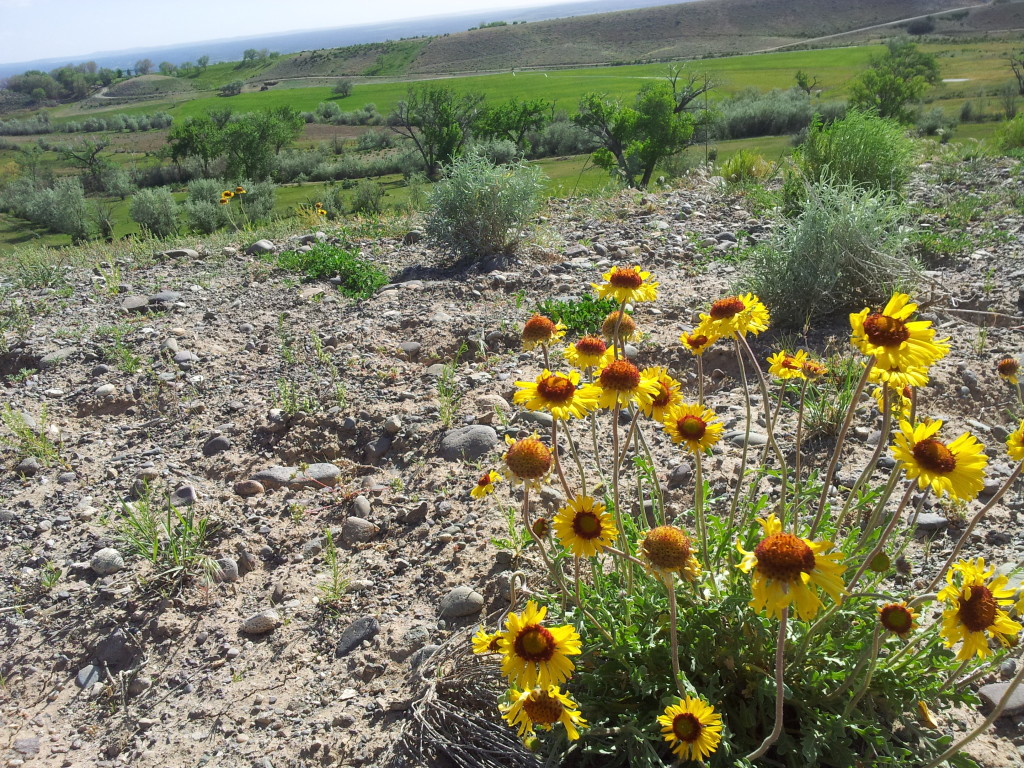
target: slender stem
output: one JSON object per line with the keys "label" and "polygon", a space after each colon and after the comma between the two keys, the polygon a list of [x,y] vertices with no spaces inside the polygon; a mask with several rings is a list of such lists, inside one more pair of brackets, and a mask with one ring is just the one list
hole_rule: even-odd
{"label": "slender stem", "polygon": [[[775,420],[778,416],[778,412],[773,416],[770,410],[768,389],[766,379],[758,361],[744,336],[738,335],[738,338],[750,359],[756,374],[765,414],[768,444],[774,451],[778,460],[781,478],[780,497],[779,501],[780,519],[784,522],[786,507],[787,479],[787,464],[775,436]],[[762,464],[767,456],[767,448],[762,455]],[[781,395],[780,397],[779,408],[781,408]]]}
{"label": "slender stem", "polygon": [[596,464],[599,476],[604,483],[605,479],[601,461],[601,453],[598,447],[596,420],[596,412],[591,412],[589,416],[592,445],[594,460]]}
{"label": "slender stem", "polygon": [[802,432],[804,417],[805,400],[809,379],[805,376],[802,380],[797,418],[795,442],[794,498],[795,502],[793,506],[793,532],[797,535],[800,509]]}
{"label": "slender stem", "polygon": [[683,684],[680,670],[677,628],[677,609],[674,577],[670,574],[665,577],[665,583],[668,594],[670,627],[671,660],[675,685],[681,698],[686,698],[686,691]]}
{"label": "slender stem", "polygon": [[555,468],[565,494],[567,498],[572,496],[571,490],[565,476],[561,465],[558,438],[558,420],[553,418],[551,427],[552,447]]}
{"label": "slender stem", "polygon": [[783,610],[780,622],[775,661],[775,679],[776,687],[775,720],[773,729],[756,750],[745,757],[746,761],[752,761],[762,757],[781,735],[783,723],[784,683],[783,678],[787,622],[789,609],[787,605]]}
{"label": "slender stem", "polygon": [[567,422],[564,432],[569,444],[570,450],[579,473],[581,486],[581,496],[588,496],[587,490],[588,490],[586,474],[583,467],[581,458],[575,442],[572,435]]}
{"label": "slender stem", "polygon": [[626,453],[628,449],[630,441],[633,439],[640,413],[640,409],[635,409],[631,422],[625,438],[622,443],[623,447],[622,454],[618,461],[618,465],[617,469],[620,471],[625,461]]}
{"label": "slender stem", "polygon": [[863,372],[854,391],[843,423],[838,436],[835,448],[823,480],[823,485],[818,504],[818,509],[810,530],[809,535],[812,539],[823,516],[830,486],[845,442],[846,436],[852,422],[860,398],[874,364],[875,359],[872,355],[867,362]]}
{"label": "slender stem", "polygon": [[886,542],[900,520],[902,512],[914,491],[916,485],[911,482],[886,527],[880,536],[874,548],[865,556],[864,560],[856,573],[847,585],[847,590],[852,591],[855,585],[877,555],[884,550]]}
{"label": "slender stem", "polygon": [[880,641],[880,635],[879,626],[876,622],[873,639],[870,648],[870,663],[863,682],[859,687],[857,691],[851,698],[844,709],[844,717],[848,716],[860,700],[866,693],[869,689],[873,673],[876,667],[875,660],[876,662]]}
{"label": "slender stem", "polygon": [[[730,533],[736,517],[739,502],[739,498],[745,475],[748,452],[748,441],[751,424],[751,416],[750,393],[744,364],[738,340],[734,338],[735,348],[743,387],[745,407],[745,429],[739,471],[734,488],[729,517]],[[740,528],[745,527],[745,521],[740,523]]]}
{"label": "slender stem", "polygon": [[884,447],[887,443],[891,419],[891,401],[888,386],[883,386],[883,420],[879,439],[870,458],[854,485],[850,490],[846,501],[840,514],[840,519],[845,518],[847,511],[860,489],[868,479],[874,470]]}
{"label": "slender stem", "polygon": [[698,404],[702,406],[704,405],[705,397],[705,391],[702,354],[698,354],[696,357],[697,377],[698,383]]}
{"label": "slender stem", "polygon": [[942,568],[937,573],[927,588],[928,593],[934,591],[943,574],[947,572],[976,526],[987,513],[1002,497],[1021,473],[1024,463],[1019,463],[1015,469],[993,497],[977,512],[961,535]]}
{"label": "slender stem", "polygon": [[[666,516],[663,492],[660,483],[654,482],[654,493],[656,493],[658,502],[658,524],[666,524]],[[636,434],[644,450],[651,467],[655,466],[653,455],[649,445],[646,440],[643,430],[637,430]]]}
{"label": "slender stem", "polygon": [[643,561],[628,553],[622,550],[620,550],[612,546],[605,546],[604,551],[615,556],[620,557],[636,565],[643,567],[644,565]]}

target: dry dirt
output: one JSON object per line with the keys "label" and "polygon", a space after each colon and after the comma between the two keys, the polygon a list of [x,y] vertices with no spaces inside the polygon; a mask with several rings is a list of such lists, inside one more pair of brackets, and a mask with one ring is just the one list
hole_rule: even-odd
{"label": "dry dirt", "polygon": [[[32,465],[16,450],[4,449],[0,494],[0,755],[7,766],[413,766],[427,763],[398,745],[425,688],[421,674],[432,647],[459,648],[483,616],[506,610],[509,575],[519,569],[536,586],[535,554],[515,559],[491,541],[508,535],[501,506],[515,502],[507,484],[486,504],[473,503],[468,494],[481,470],[498,465],[500,437],[528,434],[538,427],[509,405],[516,380],[538,372],[536,356],[519,352],[519,328],[539,299],[578,296],[612,263],[640,263],[662,282],[661,300],[636,312],[646,336],[635,351],[642,365],[661,364],[692,384],[692,361],[679,347],[677,335],[710,300],[726,293],[737,276],[730,250],[769,233],[770,220],[753,215],[749,201],[698,175],[677,189],[591,201],[551,201],[540,242],[519,261],[458,270],[424,241],[406,244],[400,236],[360,241],[360,249],[387,269],[395,283],[367,301],[345,300],[326,282],[303,282],[239,248],[165,255],[149,266],[120,264],[120,285],[111,279],[114,265],[68,273],[68,289],[17,291],[6,299],[28,308],[27,330],[6,332],[9,351],[0,357],[5,405],[60,444],[56,459]],[[1018,185],[1016,164],[1006,160],[924,167],[912,183],[911,200],[932,207],[977,196],[983,203],[973,222],[931,212],[922,221],[939,232],[966,233],[972,245],[934,269],[917,296],[954,348],[921,394],[921,407],[950,421],[953,435],[970,428],[996,453],[1012,422],[1015,398],[992,370],[1000,356],[1020,353],[1023,216],[1008,204]],[[179,588],[123,542],[124,507],[146,497],[162,511],[171,492],[177,508],[216,525],[204,550],[222,561],[226,578],[211,585],[189,577]],[[464,343],[468,354],[452,368],[460,397],[454,427],[475,426],[495,444],[477,459],[444,460],[437,364],[451,362]],[[1008,504],[1000,504],[965,550],[1003,565],[1024,560],[1024,545]],[[1024,722],[1008,717],[973,750],[986,768],[1019,765]],[[736,424],[739,384],[727,353],[711,353],[712,398]],[[683,458],[663,437],[652,438],[669,504],[685,508],[687,491],[673,482]],[[922,573],[952,547],[959,519],[942,507],[931,510],[949,519],[919,565]],[[483,598],[483,613],[442,617],[442,601],[461,586]],[[804,340],[819,354],[843,349],[849,329],[841,320]],[[349,590],[327,601],[329,530]],[[94,557],[106,547],[123,553],[124,567],[100,576]],[[294,467],[261,489],[246,481],[273,466]],[[978,718],[966,711],[942,723],[953,730]],[[769,332],[756,341],[764,355],[782,340]],[[726,475],[734,460],[727,448],[714,459]],[[553,488],[542,495],[549,510],[561,499]],[[299,236],[274,248],[299,248]],[[308,471],[321,481],[299,482]]]}

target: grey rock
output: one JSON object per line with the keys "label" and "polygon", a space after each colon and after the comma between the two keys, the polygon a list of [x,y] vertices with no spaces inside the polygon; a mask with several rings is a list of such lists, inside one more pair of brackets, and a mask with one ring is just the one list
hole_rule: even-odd
{"label": "grey rock", "polygon": [[390,435],[396,435],[402,428],[402,420],[396,415],[392,415],[387,418],[383,424],[383,428],[386,433]]}
{"label": "grey rock", "polygon": [[471,425],[449,431],[441,440],[439,455],[444,459],[449,461],[464,460],[475,460],[487,454],[498,442],[497,432],[492,427],[485,425]]}
{"label": "grey rock", "polygon": [[232,583],[239,579],[239,570],[237,562],[231,558],[225,557],[217,560],[216,563],[219,569],[216,579],[221,582]]}
{"label": "grey rock", "polygon": [[363,543],[372,540],[379,531],[379,527],[367,520],[357,517],[348,517],[344,522],[342,526],[342,538],[345,543]]}
{"label": "grey rock", "polygon": [[276,466],[261,470],[249,479],[260,483],[264,488],[269,490],[284,487],[295,489],[306,487],[334,486],[339,482],[341,475],[340,469],[336,465],[325,463],[317,463],[307,467],[305,474],[300,467],[290,467]]}
{"label": "grey rock", "polygon": [[422,348],[421,342],[409,341],[400,344],[400,348],[405,355],[411,360],[417,359]]}
{"label": "grey rock", "polygon": [[286,486],[290,481],[300,470],[296,467],[273,466],[259,471],[252,475],[250,480],[259,483],[264,489],[269,490],[277,489]]}
{"label": "grey rock", "polygon": [[533,424],[547,429],[551,428],[553,421],[552,415],[541,411],[533,411],[523,410],[518,413],[515,420],[518,422]]}
{"label": "grey rock", "polygon": [[101,576],[111,575],[118,572],[124,568],[124,560],[120,552],[116,549],[107,547],[99,550],[93,556],[90,562],[91,569],[97,574]]}
{"label": "grey rock", "polygon": [[[986,684],[977,691],[982,701],[982,707],[984,711],[991,712],[997,705],[1008,689],[1010,684],[1005,682]],[[1000,717],[1012,717],[1024,714],[1024,686],[1018,686],[1008,700]]]}
{"label": "grey rock", "polygon": [[392,440],[389,435],[385,434],[379,436],[365,444],[363,449],[364,457],[364,461],[369,464],[378,461],[391,448]]}
{"label": "grey rock", "polygon": [[163,252],[162,256],[169,258],[184,258],[195,259],[199,257],[198,252],[192,249],[186,248],[180,248],[178,249],[173,249]]}
{"label": "grey rock", "polygon": [[124,311],[132,313],[142,313],[148,311],[150,305],[148,297],[140,295],[133,295],[125,298],[121,303],[121,307]]}
{"label": "grey rock", "polygon": [[420,230],[411,230],[403,237],[403,245],[413,245],[418,243],[424,238],[424,233]]}
{"label": "grey rock", "polygon": [[446,366],[441,363],[436,363],[427,367],[425,371],[426,375],[435,378],[442,376],[444,373]]}
{"label": "grey rock", "polygon": [[79,688],[84,689],[90,687],[101,680],[101,668],[90,664],[85,666],[77,673],[75,681]]}
{"label": "grey rock", "polygon": [[932,512],[922,512],[917,519],[917,529],[924,532],[935,532],[943,530],[948,526],[949,522],[947,518],[940,514]]}
{"label": "grey rock", "polygon": [[1017,669],[1017,662],[1013,659],[1006,659],[999,664],[999,671],[1000,677],[1004,680],[1010,680],[1015,676]]}
{"label": "grey rock", "polygon": [[746,438],[747,445],[754,446],[762,446],[767,444],[769,437],[765,434],[752,431],[747,435],[741,430],[725,433],[725,439],[735,446],[742,446]]}
{"label": "grey rock", "polygon": [[417,669],[427,661],[440,649],[439,645],[428,644],[413,653],[409,660],[410,666],[413,670]]}
{"label": "grey rock", "polygon": [[365,616],[356,620],[345,629],[340,638],[336,650],[336,656],[340,658],[346,656],[360,646],[363,642],[371,639],[379,633],[380,625],[377,619],[371,616]]}
{"label": "grey rock", "polygon": [[188,364],[199,361],[199,357],[193,353],[187,350],[182,350],[174,354],[173,361],[174,363],[179,365]]}
{"label": "grey rock", "polygon": [[[41,738],[33,736],[20,738],[14,740],[13,745],[14,751],[23,756],[28,757],[35,756],[40,752],[41,746]],[[17,765],[21,762],[10,761],[7,765]]]}
{"label": "grey rock", "polygon": [[170,503],[176,507],[181,507],[192,506],[198,499],[198,494],[194,486],[187,484],[177,487],[170,498]]}
{"label": "grey rock", "polygon": [[94,394],[99,397],[104,397],[116,394],[117,389],[114,384],[107,383],[99,386],[94,390]]}
{"label": "grey rock", "polygon": [[440,604],[440,614],[442,618],[450,618],[468,616],[478,613],[484,606],[484,597],[469,586],[461,586],[453,589],[443,598]]}
{"label": "grey rock", "polygon": [[671,470],[668,477],[668,488],[673,489],[680,488],[688,486],[693,476],[693,467],[688,464],[680,464]]}
{"label": "grey rock", "polygon": [[230,439],[226,436],[221,435],[210,438],[203,446],[202,451],[205,456],[210,457],[223,452],[230,450],[232,446]]}
{"label": "grey rock", "polygon": [[131,641],[124,631],[120,629],[116,629],[99,643],[96,648],[95,655],[97,660],[118,671],[129,668],[135,660],[139,652],[137,644]]}
{"label": "grey rock", "polygon": [[353,501],[353,510],[357,517],[368,518],[372,512],[372,508],[370,500],[365,495],[357,495]]}
{"label": "grey rock", "polygon": [[425,520],[429,512],[430,506],[427,501],[422,501],[414,507],[399,514],[398,518],[400,522],[411,525],[419,524]]}
{"label": "grey rock", "polygon": [[250,245],[246,252],[248,255],[272,253],[275,247],[272,241],[266,239],[262,239]]}
{"label": "grey rock", "polygon": [[21,460],[18,464],[15,469],[16,474],[23,477],[32,477],[36,475],[43,466],[36,457],[30,456]]}
{"label": "grey rock", "polygon": [[274,609],[268,609],[252,616],[245,620],[242,625],[241,630],[244,634],[259,635],[267,634],[271,632],[279,626],[281,622],[279,614]]}
{"label": "grey rock", "polygon": [[261,482],[254,480],[243,480],[235,483],[233,489],[235,494],[245,497],[249,497],[258,495],[264,493],[265,489]]}
{"label": "grey rock", "polygon": [[41,358],[39,362],[39,368],[42,370],[49,370],[56,367],[69,358],[75,355],[78,351],[77,347],[71,346],[64,347],[49,353]]}
{"label": "grey rock", "polygon": [[162,304],[167,303],[171,304],[178,301],[181,297],[181,294],[177,292],[168,290],[164,290],[148,297],[149,304]]}

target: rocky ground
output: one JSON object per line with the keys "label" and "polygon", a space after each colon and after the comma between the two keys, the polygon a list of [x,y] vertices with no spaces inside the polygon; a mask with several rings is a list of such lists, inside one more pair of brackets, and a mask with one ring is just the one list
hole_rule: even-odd
{"label": "rocky ground", "polygon": [[[678,333],[737,279],[736,254],[771,230],[751,201],[697,175],[676,189],[597,200],[551,201],[536,244],[518,261],[456,270],[418,234],[366,239],[360,249],[387,270],[394,281],[368,301],[345,300],[327,281],[305,282],[276,268],[259,252],[298,248],[330,236],[330,231],[209,252],[198,244],[160,256],[152,266],[101,264],[93,271],[69,271],[65,286],[9,293],[6,308],[22,307],[0,359],[7,424],[0,491],[0,752],[6,766],[362,766],[423,764],[399,744],[425,687],[421,674],[434,650],[458,647],[484,616],[505,610],[512,572],[537,573],[532,557],[493,543],[509,536],[503,508],[514,500],[506,484],[485,504],[468,495],[481,471],[497,466],[504,437],[528,434],[543,425],[511,405],[514,381],[536,374],[538,359],[520,351],[519,327],[540,299],[577,297],[613,263],[639,263],[659,278],[662,298],[636,312],[645,336],[632,352],[643,365],[662,364],[693,385],[692,360],[677,343]],[[954,348],[922,395],[922,408],[982,438],[993,457],[991,489],[1012,470],[998,446],[1014,423],[1015,395],[993,372],[996,359],[1021,352],[1024,216],[1016,206],[1017,166],[1009,160],[924,165],[911,185],[910,197],[933,232],[967,236],[962,253],[929,266],[927,283],[916,295]],[[181,515],[170,522],[177,535],[210,524],[202,552],[218,562],[214,584],[187,573],[204,565],[188,553],[154,566],[125,542],[126,519],[152,509],[165,522],[169,501]],[[1009,567],[1024,560],[1013,497],[994,510],[965,552]],[[732,444],[744,442],[737,376],[728,354],[712,352],[706,363]],[[1021,765],[1024,719],[1008,716],[973,752],[987,768]],[[964,513],[936,505],[928,514],[929,544],[914,550],[921,573],[952,548]],[[665,438],[652,436],[669,504],[685,505],[691,469]],[[821,354],[844,350],[849,327],[841,321],[804,339]],[[58,449],[48,460],[27,458],[11,428],[24,425],[23,440],[44,434]],[[726,447],[712,461],[723,484],[736,459]],[[858,427],[854,438],[866,453],[874,436],[870,425]],[[964,711],[944,724],[959,731],[978,717]],[[766,355],[783,337],[766,333],[756,341]],[[553,487],[541,495],[551,510],[562,497]],[[450,375],[454,395],[442,395]]]}

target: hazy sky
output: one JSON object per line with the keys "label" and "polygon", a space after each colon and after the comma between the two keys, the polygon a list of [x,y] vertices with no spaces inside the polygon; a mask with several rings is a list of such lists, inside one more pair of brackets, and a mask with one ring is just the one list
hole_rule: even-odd
{"label": "hazy sky", "polygon": [[298,0],[0,0],[0,62],[18,62],[38,59],[68,57],[69,61],[90,53],[227,38],[354,25],[479,10],[482,21],[489,20],[489,10],[548,5],[564,0],[437,0],[427,3],[417,0],[321,0],[317,2]]}

